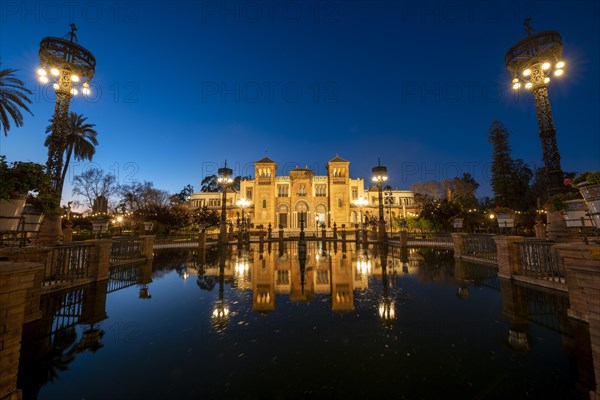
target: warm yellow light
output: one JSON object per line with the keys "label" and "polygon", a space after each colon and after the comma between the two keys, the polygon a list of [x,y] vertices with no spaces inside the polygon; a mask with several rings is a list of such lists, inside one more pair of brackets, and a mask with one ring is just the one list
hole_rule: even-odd
{"label": "warm yellow light", "polygon": [[80,80],[79,76],[78,76],[74,74],[71,76],[71,80],[74,82],[79,82]]}
{"label": "warm yellow light", "polygon": [[566,64],[562,61],[561,61],[556,64],[556,68],[559,69],[563,68],[565,65]]}
{"label": "warm yellow light", "polygon": [[518,90],[516,89],[520,89],[521,85],[521,84],[517,82],[513,84],[513,89]]}
{"label": "warm yellow light", "polygon": [[489,217],[490,219],[494,219],[495,217],[495,215],[494,214],[490,214]]}
{"label": "warm yellow light", "polygon": [[54,89],[57,90],[59,89],[59,85],[56,83],[54,83],[53,86]]}
{"label": "warm yellow light", "polygon": [[563,71],[562,69],[558,69],[554,71],[554,75],[558,77],[558,76],[562,76],[563,75]]}
{"label": "warm yellow light", "polygon": [[42,76],[46,76],[47,75],[47,71],[45,69],[41,68],[40,67],[37,71],[38,75]]}
{"label": "warm yellow light", "polygon": [[73,87],[70,91],[70,93],[74,96],[78,95],[78,90],[74,88]]}
{"label": "warm yellow light", "polygon": [[532,84],[531,82],[530,82],[526,84],[525,87],[527,89],[531,89],[533,85]]}
{"label": "warm yellow light", "polygon": [[531,74],[531,70],[529,69],[527,69],[523,71],[523,75],[525,76],[529,76]]}
{"label": "warm yellow light", "polygon": [[550,78],[549,77],[545,77],[544,79],[544,83],[549,83],[550,82]]}
{"label": "warm yellow light", "polygon": [[50,73],[54,76],[58,76],[59,74],[59,70],[55,68],[52,68],[50,71]]}
{"label": "warm yellow light", "polygon": [[47,76],[39,76],[39,80],[40,82],[46,84],[44,83],[48,83],[49,80]]}
{"label": "warm yellow light", "polygon": [[542,69],[545,70],[549,69],[551,65],[551,64],[547,62],[542,64]]}
{"label": "warm yellow light", "polygon": [[89,95],[91,93],[89,88],[84,87],[82,90],[82,94],[87,95]]}

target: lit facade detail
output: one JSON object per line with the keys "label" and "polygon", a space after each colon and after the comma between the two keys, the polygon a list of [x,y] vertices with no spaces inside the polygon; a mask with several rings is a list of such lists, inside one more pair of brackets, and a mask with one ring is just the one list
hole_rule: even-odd
{"label": "lit facade detail", "polygon": [[[378,218],[379,208],[378,186],[366,187],[362,178],[351,178],[349,168],[350,162],[337,156],[327,163],[327,176],[316,176],[310,168],[296,168],[290,171],[288,175],[277,176],[277,164],[266,157],[254,163],[255,169],[254,179],[241,181],[239,191],[228,190],[226,194],[225,207],[227,220],[234,224],[242,219],[242,208],[238,201],[243,198],[248,202],[244,206],[244,214],[247,224],[255,226],[262,225],[266,228],[270,223],[274,230],[281,226],[285,229],[299,229],[301,218],[307,224],[306,229],[313,229],[324,226],[332,229],[334,222],[339,230],[344,223],[348,229],[360,223],[361,207],[365,219]],[[393,190],[391,197],[393,201],[392,205],[385,204],[385,219],[409,216],[417,212],[413,192],[408,190]],[[215,210],[223,210],[223,193],[211,193],[197,192],[190,196],[189,205],[192,210],[206,206]],[[355,202],[360,198],[365,199],[365,203],[361,206]]]}

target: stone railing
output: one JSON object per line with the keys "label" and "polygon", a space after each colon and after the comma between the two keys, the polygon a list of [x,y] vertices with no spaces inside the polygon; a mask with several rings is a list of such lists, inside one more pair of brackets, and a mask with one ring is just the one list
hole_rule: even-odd
{"label": "stone railing", "polygon": [[47,285],[82,279],[91,277],[90,265],[91,249],[92,245],[88,243],[76,243],[78,244],[61,245],[52,247],[48,261],[46,265],[43,284]]}
{"label": "stone railing", "polygon": [[149,259],[153,258],[154,239],[154,235],[145,235],[147,236],[133,237],[116,237],[112,239],[112,242],[110,256],[110,265],[124,264],[139,261],[144,258]]}
{"label": "stone railing", "polygon": [[563,260],[559,255],[555,247],[555,243],[546,241],[531,240],[529,241],[516,242],[519,268],[518,273],[520,275],[564,283],[566,279],[565,269]]}
{"label": "stone railing", "polygon": [[485,234],[451,233],[453,244],[455,258],[492,263],[498,263],[498,249],[495,241],[494,240],[494,236]]}

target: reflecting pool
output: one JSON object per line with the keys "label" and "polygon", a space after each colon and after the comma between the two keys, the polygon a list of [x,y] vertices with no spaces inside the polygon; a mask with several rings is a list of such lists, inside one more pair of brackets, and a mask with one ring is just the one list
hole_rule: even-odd
{"label": "reflecting pool", "polygon": [[540,290],[498,279],[495,266],[456,261],[446,250],[371,247],[366,250],[309,242],[306,253],[293,241],[283,245],[213,247],[205,252],[174,250],[156,252],[154,262],[112,269],[110,281],[42,297],[43,319],[25,326],[18,385],[26,399],[88,399],[311,398],[478,399],[517,399],[526,398],[587,399],[594,383],[588,327],[567,318],[568,299],[565,294]]}

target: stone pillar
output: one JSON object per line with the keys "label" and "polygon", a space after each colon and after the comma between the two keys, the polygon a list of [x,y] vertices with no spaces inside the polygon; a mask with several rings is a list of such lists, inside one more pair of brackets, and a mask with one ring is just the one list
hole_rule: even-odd
{"label": "stone pillar", "polygon": [[38,319],[41,317],[40,304],[41,289],[45,274],[46,267],[50,269],[51,265],[51,247],[25,247],[21,248],[0,248],[0,257],[6,257],[10,262],[21,263],[25,262],[42,264],[43,268],[35,272],[34,283],[27,291],[26,297],[25,324]]}
{"label": "stone pillar", "polygon": [[562,258],[563,256],[566,272],[570,307],[568,311],[568,316],[589,322],[590,338],[596,384],[596,391],[590,393],[590,398],[594,400],[600,400],[600,282],[600,244],[587,245],[582,243],[572,243],[570,244],[561,244],[554,246]]}
{"label": "stone pillar", "polygon": [[63,244],[70,244],[72,243],[73,231],[73,224],[71,221],[67,221],[66,227],[63,230]]}
{"label": "stone pillar", "polygon": [[463,256],[467,234],[465,233],[451,233],[452,241],[453,241],[454,255],[455,258],[460,258]]}
{"label": "stone pillar", "polygon": [[570,242],[570,236],[567,230],[566,223],[561,212],[559,211],[547,211],[547,233],[548,239],[558,243],[559,242]]}
{"label": "stone pillar", "polygon": [[147,258],[145,259],[153,259],[154,257],[153,247],[154,245],[155,235],[144,235],[139,237],[142,241],[142,256]]}
{"label": "stone pillar", "polygon": [[408,243],[408,232],[406,231],[400,231],[399,234],[399,243],[400,247],[407,247]]}
{"label": "stone pillar", "polygon": [[38,234],[35,243],[38,246],[52,246],[60,243],[62,239],[62,217],[59,215],[46,215],[43,220]]}
{"label": "stone pillar", "polygon": [[110,256],[112,245],[112,239],[98,239],[96,240],[87,240],[83,242],[92,244],[90,251],[90,276],[95,277],[96,282],[109,279]]}
{"label": "stone pillar", "polygon": [[536,222],[534,226],[535,232],[535,237],[538,239],[545,239],[546,237],[546,228],[543,223],[543,219],[541,215],[537,215],[539,216],[536,216],[535,221]]}
{"label": "stone pillar", "polygon": [[[0,262],[0,314],[1,318],[0,323],[0,356],[0,400],[19,400],[23,397],[21,391],[17,389],[17,378],[21,347],[21,340],[26,311],[29,306],[28,292],[34,285],[38,285],[36,278],[44,269],[43,264],[24,262],[17,263],[11,262]],[[38,311],[39,309],[39,296],[38,298]]]}
{"label": "stone pillar", "polygon": [[519,267],[518,252],[516,243],[521,241],[525,238],[521,236],[493,236],[496,244],[498,260],[498,276],[509,279],[514,275],[518,274],[520,268]]}

